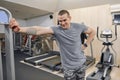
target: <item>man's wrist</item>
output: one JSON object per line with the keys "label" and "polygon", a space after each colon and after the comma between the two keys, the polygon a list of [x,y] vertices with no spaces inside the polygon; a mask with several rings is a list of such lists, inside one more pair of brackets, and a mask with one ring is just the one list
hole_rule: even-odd
{"label": "man's wrist", "polygon": [[86,43],[82,44],[86,47],[88,47],[88,45]]}

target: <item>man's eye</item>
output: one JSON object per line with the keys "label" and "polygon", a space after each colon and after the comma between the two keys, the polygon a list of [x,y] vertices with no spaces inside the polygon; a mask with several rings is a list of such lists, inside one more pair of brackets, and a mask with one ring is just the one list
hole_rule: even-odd
{"label": "man's eye", "polygon": [[61,22],[63,21],[58,21]]}
{"label": "man's eye", "polygon": [[66,20],[67,19],[63,20],[65,23]]}
{"label": "man's eye", "polygon": [[58,22],[61,22],[59,23],[67,21],[67,19],[63,19],[65,20],[58,20]]}

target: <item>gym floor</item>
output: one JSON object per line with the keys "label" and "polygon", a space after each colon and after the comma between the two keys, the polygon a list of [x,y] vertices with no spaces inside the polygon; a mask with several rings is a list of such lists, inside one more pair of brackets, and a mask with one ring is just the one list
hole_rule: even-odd
{"label": "gym floor", "polygon": [[[47,72],[33,67],[31,66],[29,66],[20,62],[20,61],[25,59],[26,57],[30,57],[28,55],[24,54],[19,51],[15,51],[15,69],[16,73],[15,71],[16,76],[16,80],[64,80],[64,79],[60,77]],[[112,79],[110,80],[120,80],[120,68],[113,68],[112,73],[111,71],[111,75]],[[86,72],[86,76],[92,72],[96,70],[95,65],[91,66],[90,68],[88,68]],[[4,70],[3,68],[4,74],[4,80],[6,80],[6,76],[5,73],[6,75],[5,71],[6,73],[5,69],[5,65],[3,65]],[[5,58],[3,55],[3,63],[5,63]]]}
{"label": "gym floor", "polygon": [[[30,56],[24,54],[19,51],[15,51],[15,68],[16,80],[62,80],[64,79],[60,77],[49,73],[45,71],[38,69],[32,67],[25,64],[23,64],[19,61],[26,59],[25,58]],[[5,65],[3,65],[4,70],[3,68],[4,74],[4,80],[7,80],[6,77]],[[3,63],[5,63],[5,58],[3,55]]]}

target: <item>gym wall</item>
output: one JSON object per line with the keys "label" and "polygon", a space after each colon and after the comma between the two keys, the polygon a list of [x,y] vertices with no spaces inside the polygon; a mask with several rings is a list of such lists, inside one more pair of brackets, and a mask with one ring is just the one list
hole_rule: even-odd
{"label": "gym wall", "polygon": [[27,20],[26,22],[27,26],[34,26],[34,25],[38,26],[42,26],[49,27],[54,25],[53,19],[49,18],[51,17],[49,16],[53,14],[50,14],[46,15],[38,17],[31,19]]}

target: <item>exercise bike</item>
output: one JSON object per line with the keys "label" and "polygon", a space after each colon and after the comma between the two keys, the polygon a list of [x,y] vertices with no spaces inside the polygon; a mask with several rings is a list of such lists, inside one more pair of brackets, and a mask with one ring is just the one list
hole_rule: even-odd
{"label": "exercise bike", "polygon": [[[112,46],[114,41],[117,40],[117,25],[115,25],[115,39],[111,41],[108,40],[111,38],[112,38],[112,31],[108,29],[107,30],[103,30],[101,34],[100,33],[100,37],[105,39],[105,41],[104,41],[101,39],[100,39],[98,35],[99,34],[98,30],[99,32],[99,26],[97,29],[97,37],[99,41],[102,41],[104,46],[101,51],[102,51],[101,57],[99,62],[98,62],[96,66],[97,68],[97,70],[93,72],[86,77],[86,80],[110,80],[111,78],[110,74],[112,70],[113,67],[118,67],[119,69],[119,65],[115,65],[114,56],[112,52],[111,54],[110,48],[111,46],[111,48],[115,55],[116,53]],[[103,52],[104,49],[106,50],[104,51]],[[106,47],[106,49],[104,48]]]}

